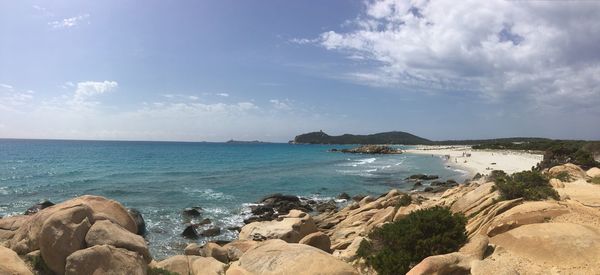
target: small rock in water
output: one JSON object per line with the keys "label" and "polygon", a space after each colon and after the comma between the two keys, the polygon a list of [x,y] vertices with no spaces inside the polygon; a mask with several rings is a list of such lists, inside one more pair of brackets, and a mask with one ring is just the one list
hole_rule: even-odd
{"label": "small rock in water", "polygon": [[145,221],[140,211],[134,208],[128,208],[127,210],[129,214],[134,220],[137,227],[137,234],[143,236],[146,234],[146,226]]}
{"label": "small rock in water", "polygon": [[332,200],[331,200],[327,202],[320,203],[316,206],[316,210],[321,213],[326,212],[334,211],[337,210],[337,207],[334,201]]}
{"label": "small rock in water", "polygon": [[350,195],[344,192],[343,192],[337,196],[337,199],[341,199],[348,200],[351,198]]}
{"label": "small rock in water", "polygon": [[437,179],[440,177],[436,175],[435,175],[415,174],[405,179],[408,180],[432,180]]}
{"label": "small rock in water", "polygon": [[421,181],[417,181],[413,186],[413,188],[419,187],[423,186],[422,185]]}
{"label": "small rock in water", "polygon": [[226,228],[231,231],[235,231],[239,232],[241,231],[241,227],[237,226],[234,226]]}
{"label": "small rock in water", "polygon": [[54,203],[53,203],[48,200],[44,200],[32,206],[25,211],[24,215],[31,215],[36,213],[40,211],[41,210],[54,205]]}
{"label": "small rock in water", "polygon": [[206,237],[210,237],[219,235],[221,233],[221,229],[217,227],[212,227],[214,228],[210,228],[203,231],[200,235]]}
{"label": "small rock in water", "polygon": [[191,217],[199,217],[202,213],[202,208],[200,207],[192,207],[190,208],[185,208],[182,213],[184,216]]}
{"label": "small rock in water", "polygon": [[189,223],[181,234],[183,237],[191,239],[197,239],[199,236],[196,230],[194,225],[190,224]]}
{"label": "small rock in water", "polygon": [[357,202],[361,201],[361,200],[367,196],[368,195],[361,194],[360,194],[353,196],[352,199],[353,200]]}
{"label": "small rock in water", "polygon": [[208,218],[206,218],[202,220],[196,225],[205,225],[210,224],[213,222]]}

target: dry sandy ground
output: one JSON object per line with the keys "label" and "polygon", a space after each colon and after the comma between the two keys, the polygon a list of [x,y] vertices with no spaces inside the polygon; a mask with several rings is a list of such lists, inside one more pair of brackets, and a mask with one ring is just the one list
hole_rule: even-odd
{"label": "dry sandy ground", "polygon": [[542,154],[534,154],[520,151],[498,150],[474,150],[467,146],[420,146],[414,149],[405,150],[406,153],[421,154],[426,154],[439,156],[445,159],[448,166],[468,171],[472,175],[477,173],[488,174],[493,170],[502,170],[510,174],[515,172],[519,172],[525,170],[529,170],[543,159]]}

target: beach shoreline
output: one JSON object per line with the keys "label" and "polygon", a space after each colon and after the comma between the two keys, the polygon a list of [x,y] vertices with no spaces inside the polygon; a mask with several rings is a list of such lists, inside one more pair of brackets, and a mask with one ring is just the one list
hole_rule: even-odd
{"label": "beach shoreline", "polygon": [[488,174],[494,170],[502,170],[510,174],[530,169],[542,161],[544,155],[521,151],[507,150],[477,150],[473,149],[469,146],[425,146],[418,146],[412,149],[403,150],[406,153],[411,154],[430,155],[442,158],[447,168],[458,169],[466,172],[471,177],[479,173],[483,175]]}

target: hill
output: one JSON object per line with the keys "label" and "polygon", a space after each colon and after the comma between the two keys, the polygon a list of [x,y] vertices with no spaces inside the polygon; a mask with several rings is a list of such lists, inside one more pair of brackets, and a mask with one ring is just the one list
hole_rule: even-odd
{"label": "hill", "polygon": [[313,132],[299,135],[294,138],[293,143],[316,144],[402,144],[409,145],[432,144],[432,141],[409,133],[398,131],[388,132],[366,135],[356,135],[346,134],[338,136],[331,136],[321,131],[317,132]]}

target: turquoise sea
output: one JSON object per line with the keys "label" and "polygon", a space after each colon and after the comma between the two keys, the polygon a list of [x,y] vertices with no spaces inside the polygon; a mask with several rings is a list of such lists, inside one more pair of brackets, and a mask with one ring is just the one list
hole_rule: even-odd
{"label": "turquoise sea", "polygon": [[[146,237],[150,245],[152,254],[159,259],[170,255],[181,254],[188,240],[179,237],[186,221],[181,214],[182,208],[199,206],[204,209],[203,218],[210,218],[216,226],[223,228],[243,225],[243,219],[248,213],[248,205],[271,193],[282,193],[308,197],[319,200],[335,198],[339,193],[379,195],[393,188],[411,190],[412,184],[403,180],[411,174],[422,173],[439,175],[443,179],[463,180],[466,176],[464,172],[446,168],[441,158],[425,155],[357,155],[329,152],[330,148],[346,148],[352,146],[318,145],[202,143],[168,142],[81,141],[0,139],[0,216],[20,214],[40,200],[47,199],[56,203],[84,194],[100,195],[117,200],[127,207],[137,208],[146,220],[148,232]],[[221,234],[210,239],[231,239],[236,237],[237,232],[224,229]]]}

